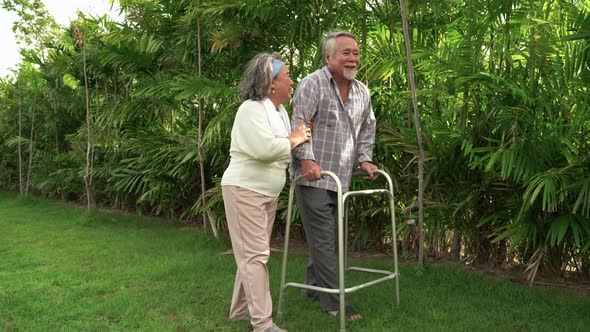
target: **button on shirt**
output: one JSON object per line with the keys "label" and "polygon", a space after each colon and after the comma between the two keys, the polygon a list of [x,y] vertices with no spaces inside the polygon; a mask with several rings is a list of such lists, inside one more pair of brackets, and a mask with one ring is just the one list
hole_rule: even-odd
{"label": "button on shirt", "polygon": [[[296,128],[301,121],[305,123],[312,120],[312,140],[297,147],[292,152],[294,159],[290,167],[291,179],[302,174],[300,160],[309,159],[313,160],[320,166],[322,170],[334,172],[341,180],[343,193],[349,190],[353,168],[357,167],[361,161],[372,161],[372,153],[375,137],[375,130],[376,122],[372,108],[369,89],[362,82],[355,80],[350,81],[347,101],[343,104],[335,82],[328,68],[324,67],[305,77],[298,86],[293,99],[293,110],[291,122],[292,128]],[[299,180],[298,184],[307,186],[336,191],[336,183],[327,176],[317,181]]]}

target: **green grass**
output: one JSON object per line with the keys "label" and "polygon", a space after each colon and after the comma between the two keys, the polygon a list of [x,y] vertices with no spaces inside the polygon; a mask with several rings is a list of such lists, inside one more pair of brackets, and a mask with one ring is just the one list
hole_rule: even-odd
{"label": "green grass", "polygon": [[[10,194],[0,193],[0,331],[248,331],[247,322],[233,322],[227,319],[235,269],[233,257],[225,252],[230,248],[228,240],[219,241],[194,229],[178,228],[171,223],[160,219],[125,216],[105,212],[87,213],[82,209],[42,199],[20,199]],[[587,331],[590,326],[590,296],[576,294],[562,289],[530,288],[464,271],[456,265],[436,265],[419,272],[412,265],[400,267],[401,306],[393,308],[393,282],[388,282],[362,290],[349,296],[351,302],[367,319],[346,324],[350,331]],[[299,296],[297,289],[290,289],[286,296],[285,319],[280,325],[290,331],[338,331],[338,319],[320,312],[318,304]],[[269,263],[272,293],[277,307],[281,256],[274,253]],[[288,281],[301,281],[306,258],[294,254],[290,260]],[[358,265],[391,269],[391,263],[373,260],[354,262]],[[363,274],[353,273],[349,279],[349,286],[366,279]]]}

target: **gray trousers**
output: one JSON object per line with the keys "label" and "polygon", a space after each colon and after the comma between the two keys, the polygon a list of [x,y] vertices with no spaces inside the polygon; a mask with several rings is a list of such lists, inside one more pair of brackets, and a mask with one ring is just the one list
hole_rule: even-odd
{"label": "gray trousers", "polygon": [[[305,186],[297,185],[295,189],[296,195],[296,202],[300,212],[309,251],[309,259],[305,275],[305,284],[335,289],[339,288],[338,275],[338,260],[337,256],[338,244],[338,229],[337,192]],[[320,292],[316,293],[307,292],[308,296],[319,299],[321,309],[327,311],[339,310],[339,295]]]}

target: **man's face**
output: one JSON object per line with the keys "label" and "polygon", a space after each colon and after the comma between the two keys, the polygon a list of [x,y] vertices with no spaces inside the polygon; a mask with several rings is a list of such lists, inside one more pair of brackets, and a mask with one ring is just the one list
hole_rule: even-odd
{"label": "man's face", "polygon": [[354,79],[360,61],[359,58],[359,50],[355,39],[345,36],[342,36],[335,38],[335,50],[333,56],[326,54],[326,63],[332,74],[337,78],[344,78],[348,80]]}

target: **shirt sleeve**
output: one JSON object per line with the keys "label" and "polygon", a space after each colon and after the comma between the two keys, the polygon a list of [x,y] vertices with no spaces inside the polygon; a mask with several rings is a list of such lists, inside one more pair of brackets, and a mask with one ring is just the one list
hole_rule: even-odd
{"label": "shirt sleeve", "polygon": [[264,107],[257,107],[250,103],[246,102],[238,109],[232,131],[232,139],[236,139],[236,146],[241,154],[245,154],[254,160],[269,161],[276,161],[290,157],[291,152],[289,138],[279,137],[275,136],[270,126]]}
{"label": "shirt sleeve", "polygon": [[[298,86],[293,99],[293,110],[291,118],[291,128],[294,130],[302,121],[307,126],[308,121],[310,121],[315,114],[318,106],[318,94],[319,88],[317,82],[310,79],[306,78]],[[295,159],[301,160],[308,159],[315,160],[311,142],[305,142],[292,150],[292,154]],[[312,140],[313,138],[313,125],[312,127]]]}
{"label": "shirt sleeve", "polygon": [[376,121],[372,107],[370,93],[367,88],[363,86],[365,92],[364,94],[366,99],[364,103],[363,117],[357,143],[357,163],[360,163],[364,161],[372,161],[373,153],[373,146],[375,141]]}

